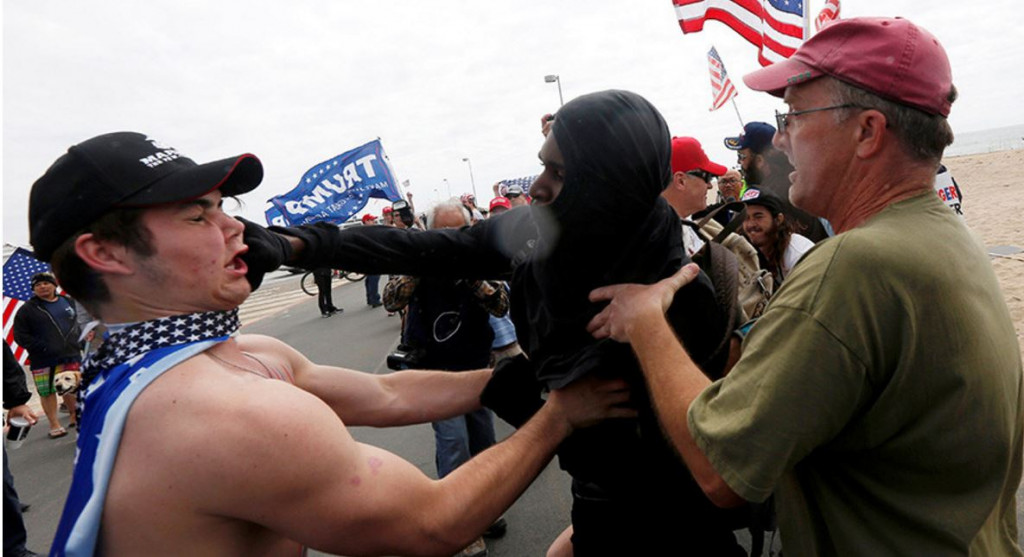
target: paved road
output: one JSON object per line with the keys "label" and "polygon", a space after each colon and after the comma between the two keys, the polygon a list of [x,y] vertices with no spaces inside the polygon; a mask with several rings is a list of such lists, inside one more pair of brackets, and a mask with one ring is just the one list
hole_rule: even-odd
{"label": "paved road", "polygon": [[[372,309],[366,306],[362,283],[349,284],[341,283],[334,290],[335,305],[345,308],[344,314],[327,319],[320,318],[315,299],[296,293],[299,276],[280,276],[269,281],[242,308],[243,332],[272,335],[289,343],[317,362],[349,367],[375,373],[387,373],[385,358],[396,343],[399,330],[399,318],[388,316],[382,308]],[[15,484],[24,502],[33,506],[25,516],[29,534],[29,547],[38,552],[48,552],[70,482],[70,472],[75,451],[73,434],[58,440],[47,440],[45,426],[35,426],[22,447],[8,453]],[[502,539],[489,542],[490,556],[497,557],[543,555],[548,545],[569,522],[568,476],[551,464],[508,513],[509,533]],[[431,477],[435,476],[433,460],[433,436],[429,424],[391,429],[353,428],[355,439],[385,448],[407,459]],[[511,429],[499,419],[496,423],[499,439],[511,433]],[[1018,509],[1024,508],[1024,489],[1017,492]],[[1018,512],[1018,528],[1024,534],[1024,515]],[[146,503],[140,501],[140,510],[145,510]]]}

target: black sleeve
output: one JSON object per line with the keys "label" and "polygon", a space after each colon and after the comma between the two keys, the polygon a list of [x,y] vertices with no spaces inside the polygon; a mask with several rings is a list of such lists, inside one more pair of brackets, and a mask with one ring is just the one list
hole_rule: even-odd
{"label": "black sleeve", "polygon": [[536,229],[528,209],[524,208],[462,228],[421,231],[384,226],[351,227],[340,231],[336,226],[321,223],[291,228],[271,227],[272,231],[299,237],[307,246],[294,264],[304,268],[325,266],[369,274],[397,274],[443,278],[508,279],[514,261],[536,235]]}
{"label": "black sleeve", "polygon": [[41,342],[41,336],[35,333],[30,314],[33,310],[29,301],[21,306],[16,314],[13,326],[14,340],[20,346],[31,354],[45,352],[46,345]]}
{"label": "black sleeve", "polygon": [[[713,380],[720,378],[728,356],[728,341],[723,346],[723,331],[734,316],[728,315],[724,309],[717,304],[712,283],[703,270],[695,280],[681,289],[677,294],[667,313],[667,318],[690,356],[706,375]],[[728,340],[728,334],[724,338]]]}
{"label": "black sleeve", "polygon": [[3,386],[3,409],[9,409],[24,404],[31,398],[31,394],[28,390],[26,383],[24,370],[15,358],[6,340],[3,344],[4,355],[3,366],[4,377]]}

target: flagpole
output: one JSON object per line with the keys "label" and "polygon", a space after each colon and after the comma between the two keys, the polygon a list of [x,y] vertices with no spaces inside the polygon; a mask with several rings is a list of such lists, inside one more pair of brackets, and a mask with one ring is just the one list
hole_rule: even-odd
{"label": "flagpole", "polygon": [[745,125],[740,114],[737,104],[735,102],[735,96],[734,96],[729,100],[731,100],[740,123],[740,128],[742,129]]}
{"label": "flagpole", "polygon": [[810,20],[809,15],[811,12],[808,5],[808,0],[804,0],[804,11],[803,15],[804,23],[804,31],[803,42],[810,38]]}

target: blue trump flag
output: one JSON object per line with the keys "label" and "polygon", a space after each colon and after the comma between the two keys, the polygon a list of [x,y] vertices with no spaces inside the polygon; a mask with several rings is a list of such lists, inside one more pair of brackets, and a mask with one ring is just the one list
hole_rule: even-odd
{"label": "blue trump flag", "polygon": [[379,139],[375,140],[314,166],[303,175],[297,186],[287,193],[267,200],[273,205],[266,212],[267,223],[292,226],[323,221],[341,224],[363,208],[371,197],[395,201],[402,199]]}

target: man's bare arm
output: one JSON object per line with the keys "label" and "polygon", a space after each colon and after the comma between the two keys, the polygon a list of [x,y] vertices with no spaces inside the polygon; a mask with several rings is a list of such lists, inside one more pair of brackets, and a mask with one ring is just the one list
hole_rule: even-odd
{"label": "man's bare arm", "polygon": [[549,461],[557,446],[577,426],[590,424],[606,416],[626,416],[636,413],[613,407],[628,400],[622,384],[575,384],[566,392],[556,391],[532,420],[506,440],[481,453],[442,480],[431,480],[409,463],[384,450],[356,442],[331,410],[314,396],[278,382],[259,382],[251,392],[238,392],[235,404],[217,410],[233,416],[228,432],[221,430],[197,467],[189,489],[203,513],[258,523],[284,536],[320,550],[345,555],[393,554],[409,555],[454,553],[481,534],[524,490]]}
{"label": "man's bare arm", "polygon": [[596,289],[590,294],[591,301],[610,301],[609,305],[592,320],[587,329],[598,338],[610,338],[631,344],[644,372],[659,420],[696,480],[708,497],[718,506],[728,507],[744,502],[724,481],[694,441],[686,420],[691,403],[711,382],[691,359],[665,318],[665,314],[677,291],[697,276],[699,268],[692,264],[684,267],[673,276],[652,285],[616,285]]}
{"label": "man's bare arm", "polygon": [[339,367],[320,365],[312,362],[295,349],[276,339],[260,335],[243,335],[238,337],[239,347],[244,351],[262,354],[273,354],[286,360],[290,365],[298,387],[316,396],[328,404],[347,425],[384,427],[424,423],[461,415],[480,408],[480,394],[491,376],[490,369],[459,372],[409,370],[380,375],[376,375]]}

